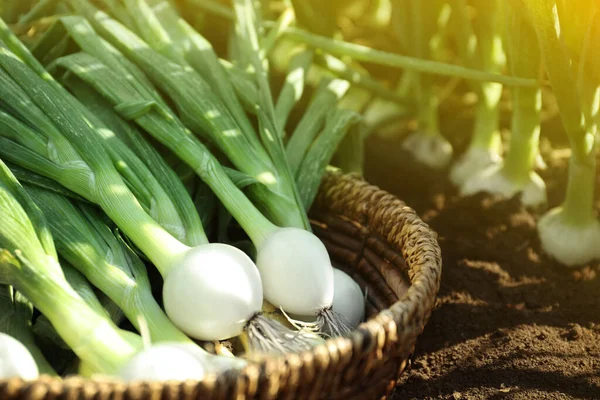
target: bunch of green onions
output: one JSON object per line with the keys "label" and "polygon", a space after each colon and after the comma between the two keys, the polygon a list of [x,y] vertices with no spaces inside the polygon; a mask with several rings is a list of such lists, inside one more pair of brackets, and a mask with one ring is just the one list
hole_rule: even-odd
{"label": "bunch of green onions", "polygon": [[544,65],[558,105],[562,121],[570,142],[572,151],[569,166],[569,178],[565,200],[562,205],[547,212],[538,222],[538,230],[542,246],[546,252],[567,266],[579,265],[600,257],[600,223],[595,216],[594,203],[596,168],[596,150],[600,85],[598,55],[598,41],[594,39],[598,34],[599,8],[596,2],[587,0],[575,3],[558,0],[537,0],[529,2],[515,2],[514,6],[532,26],[536,33]]}
{"label": "bunch of green onions", "polygon": [[88,305],[68,283],[59,263],[55,247],[44,216],[28,194],[14,177],[6,165],[0,163],[0,206],[1,230],[0,276],[3,282],[12,286],[46,316],[63,339],[81,360],[85,361],[92,371],[105,374],[116,373],[123,364],[142,347],[141,338],[132,333],[118,329],[109,318]]}
{"label": "bunch of green onions", "polygon": [[[74,127],[61,123],[61,131],[52,129],[54,125],[48,117],[61,122],[60,110],[52,109],[49,104],[39,103],[46,107],[46,114],[30,101],[30,106],[27,110],[23,108],[14,111],[21,113],[38,111],[36,116],[45,125],[38,125],[36,132],[6,113],[8,139],[6,149],[3,155],[14,162],[33,169],[38,173],[56,179],[66,187],[91,201],[100,205],[104,210],[148,257],[155,263],[165,277],[176,262],[185,262],[185,254],[189,248],[172,236],[147,213],[122,179],[108,156],[102,157],[102,149],[112,149],[123,147],[115,144],[120,142],[115,135],[97,135],[90,127],[84,119],[71,118],[73,124],[78,126],[80,130],[89,132],[84,139],[68,129]],[[72,157],[81,157],[76,161],[72,161],[76,168],[87,170],[86,180],[79,181],[73,178],[77,176],[74,172],[60,168],[47,159],[44,164],[36,164],[31,161],[38,158],[47,151],[41,146],[37,146],[38,154],[32,152],[30,143],[36,140],[40,142],[40,133],[54,134],[54,142],[62,142],[63,148],[55,147],[59,156],[70,153]],[[221,331],[201,331],[207,327],[206,319],[222,317],[211,307],[212,317],[205,315],[201,322],[202,328],[194,328],[200,319],[187,318],[177,321],[179,325],[192,324],[192,329],[200,330],[194,334],[206,340],[216,340],[233,336],[246,323],[243,317],[235,314],[231,315],[229,325],[223,327]],[[249,258],[240,251],[224,245],[225,249],[233,250],[233,261],[245,263],[244,270],[253,286],[249,288],[252,302],[243,306],[256,308],[255,312],[259,312],[262,301],[260,279],[255,271]],[[46,86],[49,91],[56,87],[56,97],[81,109],[81,105],[64,92],[58,84],[46,83],[21,64],[16,64],[9,71],[15,74],[21,73],[40,87]],[[180,312],[181,298],[187,295],[176,286],[165,299],[168,314],[172,304],[177,305],[174,312]],[[238,193],[238,197],[248,204],[247,209],[253,208],[251,204],[222,172],[231,189]],[[211,250],[216,245],[204,246],[200,244],[201,257],[211,257]],[[14,87],[14,91],[7,92],[7,96],[19,96],[24,101],[28,100],[25,93]],[[132,153],[123,163],[125,172],[130,172],[127,167],[129,162],[137,160]],[[152,198],[147,206],[150,212],[161,204]],[[88,149],[84,141],[97,141],[92,154]],[[124,175],[135,183],[140,181],[138,175]],[[147,181],[152,182],[152,175],[146,172],[141,176]],[[105,147],[98,139],[110,139],[110,145]],[[92,160],[103,166],[96,169],[91,168]],[[143,165],[138,165],[140,174],[144,172]],[[103,186],[98,178],[107,179]],[[171,281],[167,279],[165,286],[169,288]],[[72,143],[77,144],[79,148],[74,150]],[[117,185],[121,186],[121,190],[114,190]],[[223,267],[219,273],[226,273]],[[29,88],[30,83],[21,88]],[[245,317],[252,317],[252,312]],[[205,235],[203,243],[207,244]]]}
{"label": "bunch of green onions", "polygon": [[[302,325],[332,335],[344,335],[363,318],[364,304],[360,290],[354,292],[356,310],[347,316],[337,313],[333,307],[335,285],[357,285],[346,276],[335,274],[324,245],[310,231],[306,214],[334,150],[358,115],[344,109],[322,118],[313,139],[298,143],[303,149],[297,164],[288,165],[266,72],[262,63],[255,24],[243,19],[256,11],[250,3],[239,2],[239,38],[250,38],[248,58],[255,71],[249,76],[218,58],[207,42],[168,7],[161,8],[171,23],[164,31],[147,3],[133,0],[124,4],[127,13],[140,12],[140,32],[149,35],[173,35],[181,41],[181,57],[151,48],[145,41],[85,1],[71,1],[71,5],[86,17],[66,16],[49,29],[31,53],[4,25],[0,27],[0,78],[2,82],[0,157],[39,176],[32,180],[62,186],[76,202],[55,191],[33,185],[27,185],[48,220],[61,257],[76,268],[121,309],[135,328],[154,342],[180,343],[181,356],[209,371],[208,355],[189,339],[220,340],[243,335],[248,352],[305,350],[322,341],[312,333],[292,331],[261,313],[263,298],[289,314],[316,321]],[[182,160],[212,191],[253,242],[256,253],[256,265],[244,252],[225,243],[209,243],[197,209],[179,178],[149,142],[150,137]],[[81,357],[81,373],[129,374],[148,358],[170,349],[158,345],[140,353],[141,346],[121,351],[121,358],[102,365],[92,357]],[[213,90],[204,77],[213,72],[226,76],[235,68],[242,84],[255,88],[258,105],[250,113],[258,118],[258,131],[251,124],[236,91],[225,78]],[[164,279],[163,296],[165,313],[152,297],[144,265],[134,252],[106,225],[108,219],[126,235],[128,241],[157,267]],[[69,348],[74,342],[56,327],[56,319],[41,310]],[[229,368],[244,364],[232,359],[221,364]],[[18,265],[21,260],[8,255],[6,265]],[[23,274],[13,273],[16,284]],[[192,95],[203,92],[207,99]],[[298,279],[288,280],[291,271]],[[31,300],[37,308],[40,299]],[[65,278],[64,291],[70,290]],[[339,310],[350,310],[343,303]]]}
{"label": "bunch of green onions", "polygon": [[[547,200],[545,183],[534,170],[539,148],[539,141],[541,122],[542,95],[540,86],[529,88],[512,88],[512,111],[511,132],[508,151],[504,160],[499,160],[492,165],[472,169],[473,175],[462,183],[461,194],[468,195],[483,191],[509,198],[520,192],[522,204],[531,207],[545,206]],[[541,57],[535,33],[532,28],[513,7],[499,6],[499,14],[504,14],[506,43],[510,73],[539,80]]]}

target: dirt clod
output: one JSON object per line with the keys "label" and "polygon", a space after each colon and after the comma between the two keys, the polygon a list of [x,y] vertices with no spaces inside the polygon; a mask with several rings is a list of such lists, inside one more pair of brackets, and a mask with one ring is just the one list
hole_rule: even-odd
{"label": "dirt clod", "polygon": [[583,336],[583,330],[581,326],[577,324],[571,324],[568,328],[567,332],[565,335],[565,339],[570,340],[568,341],[573,341],[581,339]]}

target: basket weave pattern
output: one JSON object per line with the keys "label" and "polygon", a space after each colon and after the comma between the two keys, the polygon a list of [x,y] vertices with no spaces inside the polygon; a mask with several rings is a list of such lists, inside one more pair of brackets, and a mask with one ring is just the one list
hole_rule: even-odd
{"label": "basket weave pattern", "polygon": [[62,380],[46,377],[30,382],[14,379],[0,382],[0,400],[46,400],[57,399],[98,400],[237,399],[384,399],[393,389],[431,313],[439,287],[441,275],[441,255],[435,234],[412,210],[394,196],[350,175],[326,174],[311,213],[314,231],[326,245],[335,266],[349,273],[366,290],[368,320],[357,328],[349,337],[333,339],[309,352],[267,359],[249,366],[243,370],[210,377],[200,382],[126,384],[118,382],[93,381],[75,377]]}

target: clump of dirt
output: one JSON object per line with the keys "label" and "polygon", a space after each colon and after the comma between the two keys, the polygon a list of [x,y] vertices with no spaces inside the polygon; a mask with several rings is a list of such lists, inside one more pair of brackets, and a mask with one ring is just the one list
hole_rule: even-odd
{"label": "clump of dirt", "polygon": [[[418,165],[397,145],[372,137],[367,144],[365,176],[369,182],[395,194],[418,212],[422,218],[438,233],[443,259],[443,278],[435,310],[417,345],[411,367],[404,373],[392,399],[543,399],[600,398],[600,265],[596,263],[569,270],[548,258],[540,248],[535,226],[540,213],[526,210],[521,206],[517,197],[505,200],[482,194],[461,199],[447,179],[447,172],[431,172]],[[548,167],[542,174],[548,185],[550,206],[557,206],[563,198],[566,181],[566,157],[547,157]]]}

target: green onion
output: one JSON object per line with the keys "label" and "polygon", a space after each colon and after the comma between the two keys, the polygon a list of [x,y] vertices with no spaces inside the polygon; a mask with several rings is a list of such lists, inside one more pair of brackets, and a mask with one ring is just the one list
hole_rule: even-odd
{"label": "green onion", "polygon": [[[320,241],[309,232],[296,228],[279,228],[264,218],[261,214],[230,180],[216,160],[200,142],[186,131],[175,117],[166,113],[132,83],[119,74],[116,64],[109,69],[100,61],[107,58],[107,53],[95,50],[103,47],[99,46],[88,46],[90,54],[74,54],[57,60],[56,66],[64,67],[75,73],[115,105],[122,116],[135,121],[149,133],[188,163],[211,188],[250,237],[258,251],[257,262],[264,286],[265,297],[278,307],[282,307],[292,313],[316,316],[325,313],[331,313],[331,301],[333,294],[333,272],[328,254]],[[178,74],[160,75],[170,81],[169,88],[188,91],[195,82],[199,82],[199,76],[163,59],[149,48],[137,37],[106,15],[82,3],[78,3],[99,29],[152,74],[164,65]],[[263,141],[269,144],[269,154],[279,160],[275,163],[282,166],[285,174],[286,160],[278,155],[277,142],[280,138],[275,120],[271,97],[266,88],[265,72],[259,72],[261,62],[256,55],[247,55],[251,60],[254,56],[253,67],[262,78],[257,78],[260,94],[261,113],[257,113]],[[71,34],[83,42],[83,36],[90,41],[94,34],[83,22],[72,19],[62,19],[67,24],[78,24]],[[161,260],[158,248],[147,249],[146,253],[161,270],[167,259]],[[292,269],[301,272],[304,277],[301,284],[289,282],[284,276]],[[280,215],[285,216],[285,197],[278,198],[269,196]],[[199,98],[186,94],[176,99],[193,105]],[[306,245],[289,252],[289,241],[304,241]],[[207,98],[202,100],[203,107],[219,105],[218,99]],[[247,152],[248,148],[244,148],[244,153],[238,152],[236,156],[251,162],[256,161]],[[219,136],[228,132],[238,134],[239,129],[226,131],[228,126],[219,123]],[[130,233],[123,229],[131,238],[139,234],[139,241],[145,241],[140,232]],[[285,258],[279,258],[281,262],[273,263],[278,257],[272,253],[278,254],[285,252]],[[167,312],[172,319],[175,309],[166,305]],[[245,30],[252,30],[251,21],[245,21]],[[176,325],[185,324],[184,317],[180,315]],[[203,88],[196,93],[210,94],[209,89]],[[312,284],[316,281],[324,283],[317,287]],[[168,289],[171,293],[180,294],[176,289]],[[157,61],[142,57],[142,53]],[[236,329],[244,326],[243,319]],[[226,116],[226,110],[222,109],[222,116]],[[168,278],[164,288],[177,286],[168,286]],[[301,205],[301,214],[306,215]],[[228,142],[233,148],[237,144]],[[302,296],[303,302],[297,301]]]}
{"label": "green onion", "polygon": [[286,146],[287,158],[291,170],[294,176],[298,176],[299,170],[302,163],[306,156],[308,149],[324,125],[327,114],[333,110],[337,103],[347,91],[349,87],[348,81],[337,79],[323,79],[315,93],[307,109],[292,134]]}
{"label": "green onion", "polygon": [[[255,264],[240,250],[224,244],[214,243],[188,247],[169,234],[145,212],[112,164],[102,136],[79,115],[69,114],[67,110],[82,107],[64,89],[43,80],[7,50],[4,57],[0,57],[0,65],[11,73],[5,80],[10,83],[13,76],[21,85],[10,86],[22,97],[32,96],[35,102],[29,101],[28,106],[39,115],[40,121],[28,135],[35,136],[46,127],[65,143],[73,143],[84,159],[80,161],[92,174],[84,186],[72,176],[61,183],[99,205],[109,217],[155,265],[164,278],[163,297],[167,314],[174,323],[188,335],[205,340],[220,340],[247,332],[251,343],[256,333],[267,332],[269,336],[256,338],[264,349],[266,343],[274,351],[303,350],[315,344],[302,333],[289,332],[281,325],[260,315],[263,295],[261,278]],[[137,101],[140,92],[120,75],[116,74],[102,85],[105,89],[102,94],[119,93],[132,99],[116,108],[119,113],[137,121],[144,121],[155,134],[168,134],[172,128],[183,133],[184,141],[177,142],[175,150],[187,155],[197,173],[207,182],[250,236],[259,252],[272,251],[272,237],[278,238],[290,231],[275,226],[262,215],[233,183],[212,154],[173,117],[153,99]],[[312,256],[320,257],[313,268],[303,268],[307,277],[303,295],[310,294],[302,305],[306,314],[328,312],[333,288],[329,279],[332,268],[323,246],[314,235],[301,229],[287,228],[304,234],[315,249]],[[40,157],[24,146],[7,140],[19,153],[12,161],[44,175],[53,174],[39,167]],[[281,273],[296,267],[303,257],[310,257],[305,248],[288,263],[267,265]],[[88,54],[78,53],[59,60],[93,61],[99,68],[101,64]],[[280,289],[288,303],[292,304],[289,287],[281,287],[283,280],[279,279],[279,285],[269,285]],[[282,246],[289,254],[289,245],[276,240],[275,247]],[[324,287],[315,287],[314,280],[324,281]],[[123,83],[120,87],[113,87],[108,83]],[[267,277],[278,275],[267,269]],[[298,288],[297,282],[289,282],[292,288]],[[11,156],[12,152],[8,151],[3,155]],[[224,304],[217,308],[213,304]]]}
{"label": "green onion", "polygon": [[[503,6],[496,0],[479,0],[474,3],[477,14],[472,22],[468,15],[468,5],[466,0],[455,0],[453,4],[454,24],[458,32],[458,38],[457,42],[461,58],[466,65],[492,72],[501,72],[505,65],[506,59],[502,46],[503,31],[502,24],[505,20],[502,16]],[[491,165],[496,165],[501,161],[502,151],[502,144],[500,134],[500,114],[499,105],[502,93],[502,85],[491,82],[470,82],[472,87],[478,98],[476,109],[474,131],[468,148],[451,169],[450,178],[454,184],[460,187],[474,174]],[[513,76],[532,76],[530,75],[521,75],[521,70],[513,68],[512,72]],[[522,90],[535,91],[535,88]],[[534,58],[530,65],[536,64]]]}
{"label": "green onion", "polygon": [[278,124],[282,129],[282,134],[284,134],[284,130],[290,113],[293,108],[300,100],[304,92],[305,82],[308,70],[313,61],[314,53],[312,50],[305,50],[291,57],[288,68],[288,72],[283,86],[280,93],[275,107],[275,111]]}
{"label": "green onion", "polygon": [[272,159],[277,171],[281,174],[284,182],[290,187],[286,193],[302,208],[303,228],[310,230],[310,225],[297,188],[295,184],[293,170],[287,159],[282,137],[283,127],[278,125],[273,99],[269,83],[268,68],[268,63],[265,57],[265,49],[261,47],[260,41],[261,37],[259,33],[262,29],[260,9],[250,0],[235,0],[234,5],[236,16],[236,32],[238,39],[243,45],[243,49],[250,64],[254,70],[259,91],[259,102],[256,104],[260,136],[263,144]]}
{"label": "green onion", "polygon": [[47,316],[59,334],[81,359],[86,361],[96,373],[115,373],[141,346],[141,342],[137,336],[129,332],[119,330],[106,315],[100,314],[86,303],[73,289],[66,280],[57,259],[52,240],[43,215],[4,164],[0,162],[0,245],[3,249],[0,253],[0,276],[30,300],[34,306]]}
{"label": "green onion", "polygon": [[[414,156],[416,160],[431,168],[440,169],[445,168],[451,160],[453,151],[451,144],[442,136],[439,127],[439,120],[438,111],[439,99],[435,91],[432,74],[422,73],[415,76],[417,104],[417,131],[408,136],[404,141],[402,147]],[[404,23],[408,23],[411,27],[411,43],[408,47],[409,55],[425,61],[433,57],[433,40],[437,27],[436,23],[443,8],[443,3],[438,0],[426,3],[416,0],[401,4],[398,0],[394,4],[401,12],[405,12]]]}
{"label": "green onion", "polygon": [[26,185],[27,190],[46,216],[59,253],[64,259],[86,276],[92,284],[101,290],[119,306],[133,325],[139,329],[139,321],[138,317],[142,316],[146,321],[153,341],[175,341],[191,343],[190,339],[186,336],[170,322],[152,296],[150,283],[144,264],[106,224],[100,214],[89,206],[77,205],[56,193]]}
{"label": "green onion", "polygon": [[[539,175],[534,172],[535,161],[538,154],[542,104],[541,89],[531,88],[512,88],[512,132],[510,139],[508,152],[503,162],[486,168],[475,174],[465,182],[461,190],[461,194],[466,195],[482,191],[493,193],[509,198],[521,192],[521,200],[524,205],[533,207],[545,204],[547,200],[545,184]],[[541,57],[535,32],[520,14],[509,8],[507,12],[507,38],[509,53],[509,64],[511,72],[520,76],[527,76],[534,78],[539,76]]]}
{"label": "green onion", "polygon": [[298,171],[298,185],[303,202],[306,209],[310,208],[319,188],[322,177],[335,151],[349,129],[353,125],[360,119],[359,115],[351,111],[342,109],[337,109],[327,117],[323,130],[308,150],[306,155]]}
{"label": "green onion", "polygon": [[[537,34],[543,61],[559,108],[562,121],[570,141],[572,153],[569,164],[569,178],[566,197],[562,205],[547,212],[538,222],[538,232],[543,249],[551,256],[567,266],[578,265],[600,257],[600,223],[596,218],[594,210],[594,195],[596,171],[596,142],[598,115],[598,94],[600,90],[600,79],[598,79],[596,55],[598,51],[597,42],[592,35],[597,34],[599,15],[597,3],[585,0],[575,5],[576,11],[564,6],[564,3],[550,0],[536,0],[527,2],[519,1],[515,3],[531,22]],[[578,24],[567,24],[575,18],[581,18]],[[578,13],[577,17],[571,16],[573,12]]]}

